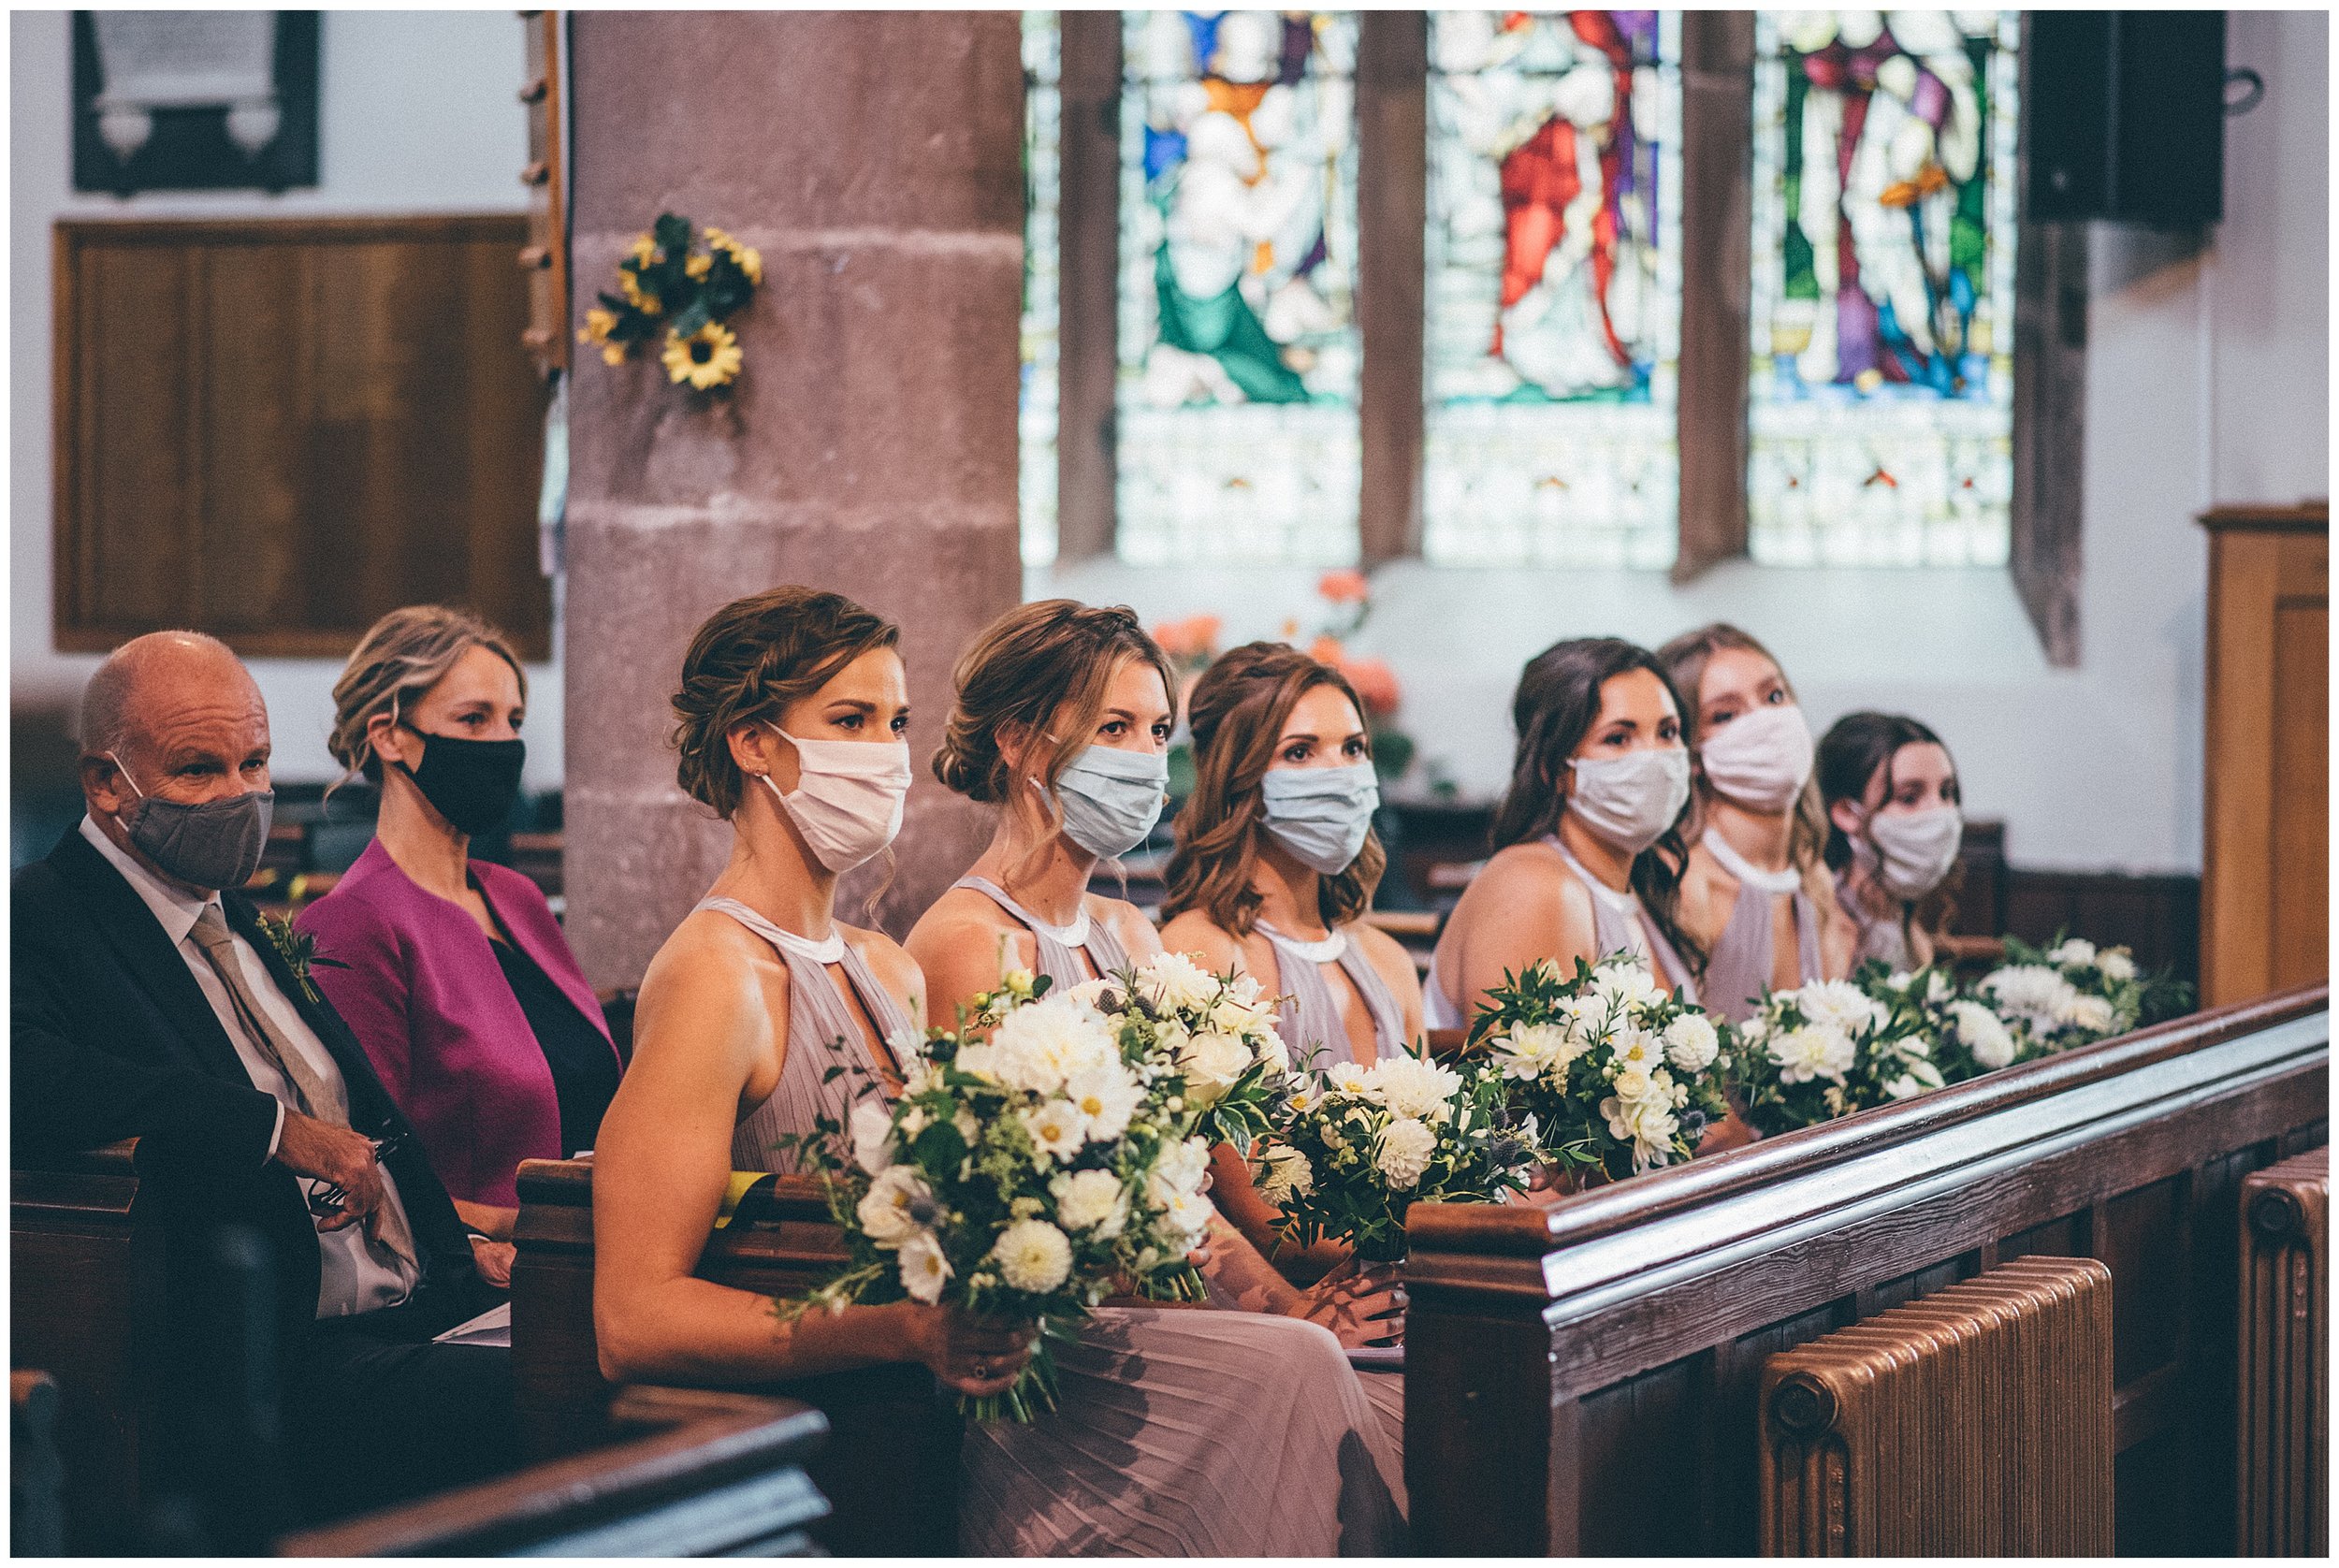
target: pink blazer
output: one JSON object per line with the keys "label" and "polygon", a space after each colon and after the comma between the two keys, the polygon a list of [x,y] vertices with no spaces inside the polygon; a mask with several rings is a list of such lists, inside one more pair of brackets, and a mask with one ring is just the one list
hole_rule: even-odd
{"label": "pink blazer", "polygon": [[[462,907],[419,887],[395,863],[376,838],[329,893],[302,909],[295,923],[315,938],[315,955],[345,966],[316,963],[310,977],[357,1037],[388,1092],[415,1129],[431,1166],[451,1196],[478,1204],[516,1207],[516,1168],[522,1158],[559,1158],[559,1117],[551,1072],[486,935]],[[470,872],[501,925],[606,1038],[603,1015],[541,892],[528,878],[502,866],[473,861]]]}

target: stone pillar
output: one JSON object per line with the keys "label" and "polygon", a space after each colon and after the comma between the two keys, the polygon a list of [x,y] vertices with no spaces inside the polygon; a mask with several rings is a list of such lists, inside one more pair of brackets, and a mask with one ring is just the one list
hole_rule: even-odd
{"label": "stone pillar", "polygon": [[[630,985],[725,863],[732,835],[676,788],[668,706],[690,632],[719,603],[787,581],[841,590],[903,625],[917,774],[893,878],[874,918],[897,936],[981,848],[988,815],[943,792],[926,767],[948,707],[950,668],[971,634],[1019,600],[1017,406],[1023,205],[1021,51],[1015,13],[578,12],[573,16],[574,316],[614,283],[615,263],[662,211],[728,230],[763,253],[765,282],[736,327],[747,368],[728,397],[699,399],[670,384],[652,355],[613,368],[580,351],[571,390],[566,629],[566,930],[596,986]],[[874,869],[849,881],[839,913],[861,921]]]}

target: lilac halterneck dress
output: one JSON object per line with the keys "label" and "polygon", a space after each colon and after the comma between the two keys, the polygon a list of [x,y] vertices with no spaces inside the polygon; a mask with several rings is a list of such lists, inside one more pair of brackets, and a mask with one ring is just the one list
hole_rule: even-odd
{"label": "lilac halterneck dress", "polygon": [[1704,987],[1707,1009],[1735,1023],[1751,1016],[1773,978],[1775,962],[1773,899],[1792,894],[1797,939],[1797,985],[1823,978],[1815,906],[1794,867],[1773,873],[1756,867],[1710,828],[1700,842],[1740,885],[1727,922],[1714,944],[1705,967]]}
{"label": "lilac halterneck dress", "polygon": [[[1403,1524],[1378,1451],[1379,1424],[1333,1336],[1318,1326],[1291,1318],[1184,1309],[1097,1308],[1077,1343],[1055,1348],[1059,1408],[1031,1423],[969,1423],[965,1439],[959,1549],[968,1556],[1175,1555],[1179,1557],[1382,1555],[1402,1548]],[[782,930],[738,902],[712,898],[699,906],[730,915],[775,947],[790,969],[791,1046],[840,1041],[853,1065],[875,1069],[865,1039],[828,965],[836,965],[884,1038],[915,1036],[912,1022],[839,933],[821,944]],[[826,1052],[790,1048],[775,1092],[739,1122],[732,1154],[738,1169],[775,1169],[771,1140],[810,1130],[816,1116],[847,1119],[855,1075],[828,1080]]]}

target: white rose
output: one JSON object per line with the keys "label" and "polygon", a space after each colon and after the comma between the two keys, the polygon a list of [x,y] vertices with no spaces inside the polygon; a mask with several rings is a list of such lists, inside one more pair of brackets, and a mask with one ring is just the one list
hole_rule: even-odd
{"label": "white rose", "polygon": [[1050,1190],[1056,1200],[1058,1216],[1065,1227],[1076,1231],[1092,1231],[1101,1240],[1117,1236],[1125,1225],[1127,1211],[1125,1192],[1119,1177],[1110,1170],[1092,1169],[1055,1177]]}
{"label": "white rose", "polygon": [[2079,1027],[2092,1034],[2103,1035],[2112,1033],[2115,1027],[2116,1014],[2114,1006],[2108,999],[2099,995],[2086,995],[2076,997],[2070,1010],[2071,1021]]}
{"label": "white rose", "polygon": [[1067,1082],[1066,1097],[1085,1121],[1085,1139],[1090,1141],[1111,1141],[1121,1138],[1143,1095],[1141,1087],[1117,1065],[1106,1065],[1085,1070]]}
{"label": "white rose", "polygon": [[2001,1020],[1988,1008],[1973,1001],[1959,1000],[1950,1004],[1949,1009],[1954,1019],[1958,1038],[1981,1067],[1990,1069],[2003,1067],[2012,1062],[2016,1053],[2015,1040]]}
{"label": "white rose", "polygon": [[1700,1073],[1711,1066],[1719,1053],[1719,1035],[1709,1019],[1701,1012],[1683,1013],[1666,1027],[1663,1038],[1666,1057],[1677,1068],[1689,1073]]}
{"label": "white rose", "polygon": [[1070,1273],[1071,1249],[1067,1236],[1055,1226],[1040,1219],[1025,1219],[1008,1226],[995,1241],[992,1252],[1003,1279],[1010,1288],[1032,1294],[1047,1294],[1059,1288]]}
{"label": "white rose", "polygon": [[1264,1151],[1259,1191],[1269,1203],[1280,1204],[1294,1197],[1304,1197],[1314,1190],[1315,1180],[1312,1167],[1302,1151],[1278,1144]]}
{"label": "white rose", "polygon": [[1257,1044],[1258,1056],[1269,1064],[1271,1078],[1286,1076],[1290,1072],[1290,1058],[1288,1047],[1276,1028],[1271,1024],[1263,1024],[1253,1032]]}
{"label": "white rose", "polygon": [[2088,941],[2075,937],[2068,939],[2046,954],[2048,961],[2058,965],[2081,966],[2092,965],[2097,961],[2098,953],[2095,945]]}
{"label": "white rose", "polygon": [[1213,1031],[1194,1036],[1177,1060],[1190,1085],[1222,1092],[1233,1083],[1252,1064],[1252,1053],[1238,1036]]}
{"label": "white rose", "polygon": [[1415,1187],[1425,1172],[1436,1145],[1435,1136],[1425,1123],[1406,1115],[1392,1121],[1383,1133],[1375,1164],[1392,1189],[1403,1190]]}
{"label": "white rose", "polygon": [[1640,1007],[1663,999],[1667,994],[1645,965],[1634,958],[1606,960],[1595,968],[1589,991],[1593,995],[1633,1007]]}
{"label": "white rose", "polygon": [[1218,1001],[1210,1010],[1210,1022],[1217,1030],[1238,1036],[1254,1032],[1265,1025],[1267,1021],[1259,1009],[1229,996]]}
{"label": "white rose", "polygon": [[1992,972],[1982,981],[1981,990],[1994,1000],[1997,1009],[2011,1022],[2024,1025],[2038,1035],[2052,1035],[2072,1021],[2079,994],[2059,972],[2043,965],[2007,965]]}
{"label": "white rose", "polygon": [[1086,1119],[1071,1101],[1058,1099],[1022,1112],[1020,1116],[1039,1156],[1068,1162],[1078,1154],[1085,1140]]}
{"label": "white rose", "polygon": [[1824,1078],[1839,1083],[1857,1057],[1852,1039],[1839,1028],[1814,1023],[1784,1033],[1768,1042],[1769,1054],[1780,1068],[1780,1082],[1791,1084]]}
{"label": "white rose", "polygon": [[1369,1072],[1380,1092],[1381,1099],[1396,1116],[1419,1118],[1430,1115],[1433,1110],[1445,1107],[1462,1085],[1459,1073],[1423,1057],[1402,1055],[1379,1060]]}
{"label": "white rose", "polygon": [[894,1165],[875,1177],[869,1191],[856,1206],[856,1217],[864,1232],[879,1248],[896,1247],[927,1227],[913,1211],[923,1210],[930,1212],[934,1200],[931,1190],[912,1168]]}
{"label": "white rose", "polygon": [[1163,1148],[1156,1163],[1156,1169],[1171,1186],[1181,1191],[1199,1193],[1208,1175],[1210,1145],[1201,1138],[1189,1138]]}
{"label": "white rose", "polygon": [[891,1113],[886,1106],[878,1101],[864,1100],[855,1106],[850,1116],[850,1131],[856,1165],[866,1174],[877,1176],[893,1164]]}
{"label": "white rose", "polygon": [[1928,1004],[1938,1006],[1950,1000],[1954,995],[1954,983],[1938,968],[1929,973],[1925,998]]}
{"label": "white rose", "polygon": [[2128,950],[2124,948],[2111,948],[2098,951],[2097,966],[2100,974],[2108,980],[2117,983],[2134,980],[2138,974],[2137,966]]}
{"label": "white rose", "polygon": [[905,1242],[897,1255],[900,1278],[905,1289],[914,1299],[931,1305],[938,1300],[952,1270],[938,1243],[930,1233],[921,1232]]}
{"label": "white rose", "polygon": [[1881,1026],[1888,1015],[1885,1008],[1850,981],[1830,980],[1809,982],[1793,994],[1791,997],[1809,1024],[1833,1027],[1853,1038],[1866,1029]]}
{"label": "white rose", "polygon": [[1652,1084],[1650,1074],[1644,1068],[1637,1066],[1627,1066],[1614,1075],[1611,1081],[1616,1095],[1624,1101],[1636,1102],[1649,1097]]}

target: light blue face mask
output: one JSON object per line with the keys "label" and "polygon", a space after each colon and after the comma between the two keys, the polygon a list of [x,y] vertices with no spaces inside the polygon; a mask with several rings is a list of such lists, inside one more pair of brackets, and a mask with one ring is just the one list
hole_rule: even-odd
{"label": "light blue face mask", "polygon": [[1376,773],[1369,760],[1336,767],[1292,767],[1269,770],[1261,778],[1264,827],[1274,839],[1302,864],[1325,876],[1338,875],[1353,863],[1369,835],[1380,799]]}
{"label": "light blue face mask", "polygon": [[1064,816],[1064,831],[1076,846],[1100,859],[1115,859],[1142,844],[1157,822],[1165,804],[1168,777],[1167,754],[1131,751],[1093,744],[1068,764],[1056,781],[1056,795]]}

